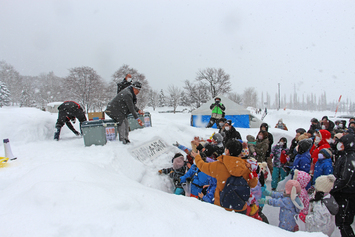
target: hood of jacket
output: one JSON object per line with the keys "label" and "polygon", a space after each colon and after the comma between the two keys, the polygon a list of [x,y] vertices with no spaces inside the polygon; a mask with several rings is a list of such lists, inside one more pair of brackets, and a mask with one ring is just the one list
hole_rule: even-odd
{"label": "hood of jacket", "polygon": [[327,130],[319,130],[319,132],[321,135],[321,140],[318,144],[317,147],[319,147],[325,144],[329,144],[329,140],[331,139],[331,133]]}
{"label": "hood of jacket", "polygon": [[354,152],[355,150],[355,135],[353,134],[349,134],[342,136],[339,141],[343,143],[344,145],[344,151],[347,152],[351,151]]}
{"label": "hood of jacket", "polygon": [[309,183],[311,179],[311,175],[303,171],[295,169],[297,170],[294,171],[294,175],[293,179],[298,181],[299,182],[302,189],[305,189],[308,184]]}
{"label": "hood of jacket", "polygon": [[218,157],[218,160],[222,162],[225,166],[230,174],[230,175],[237,176],[241,176],[241,170],[244,170],[246,166],[245,162],[241,157],[237,157],[233,156],[221,155],[223,156]]}

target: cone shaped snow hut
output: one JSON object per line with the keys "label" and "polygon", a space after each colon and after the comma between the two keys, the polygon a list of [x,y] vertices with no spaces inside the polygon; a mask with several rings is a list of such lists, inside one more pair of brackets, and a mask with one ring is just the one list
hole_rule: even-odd
{"label": "cone shaped snow hut", "polygon": [[[234,127],[249,128],[259,128],[262,122],[261,120],[250,114],[249,110],[245,109],[240,105],[225,97],[219,96],[217,97],[221,98],[221,102],[225,107],[225,117],[227,120],[231,120]],[[191,112],[191,126],[198,127],[206,127],[211,117],[212,111],[209,106],[214,103],[215,99],[211,99],[196,109]],[[217,128],[215,123],[212,128]]]}

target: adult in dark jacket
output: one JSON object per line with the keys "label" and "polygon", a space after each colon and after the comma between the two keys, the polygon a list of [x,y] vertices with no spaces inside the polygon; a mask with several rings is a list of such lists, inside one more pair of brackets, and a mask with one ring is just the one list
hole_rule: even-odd
{"label": "adult in dark jacket", "polygon": [[318,120],[319,119],[313,118],[311,120],[311,124],[309,129],[314,131],[322,129],[321,128],[321,126]]}
{"label": "adult in dark jacket", "polygon": [[336,161],[334,167],[334,175],[336,178],[333,188],[330,193],[334,196],[339,206],[339,210],[335,217],[336,226],[339,228],[342,237],[349,236],[355,236],[351,225],[353,223],[355,212],[355,177],[354,173],[355,167],[355,148],[354,144],[355,142],[355,138],[354,134],[347,134],[340,138],[336,148],[341,152],[343,152]]}
{"label": "adult in dark jacket", "polygon": [[129,127],[128,120],[126,119],[129,114],[132,113],[133,117],[136,119],[140,126],[144,125],[142,121],[139,118],[137,113],[145,114],[135,106],[137,100],[136,95],[140,92],[141,86],[141,82],[134,82],[133,84],[120,92],[116,96],[116,97],[109,102],[105,111],[106,114],[118,123],[119,140],[126,144],[130,142],[128,138],[129,132]]}
{"label": "adult in dark jacket", "polygon": [[329,120],[327,116],[323,116],[321,123],[321,128],[325,130],[327,130],[331,133],[332,133],[335,125],[333,121]]}
{"label": "adult in dark jacket", "polygon": [[265,160],[267,163],[269,169],[272,174],[273,170],[272,158],[270,158],[270,155],[273,142],[273,135],[270,133],[268,131],[269,127],[270,126],[266,123],[262,123],[259,130],[268,132],[268,141],[269,142],[268,149],[265,155]]}
{"label": "adult in dark jacket", "polygon": [[306,130],[302,128],[298,128],[297,130],[296,128],[296,134],[294,138],[292,139],[291,144],[288,155],[289,155],[289,163],[291,166],[294,160],[296,155],[297,155],[297,151],[295,151],[295,149],[297,146],[299,141],[298,140],[299,136],[307,132],[306,131]]}
{"label": "adult in dark jacket", "polygon": [[242,139],[240,134],[232,125],[232,121],[230,120],[228,120],[226,124],[225,122],[223,133],[224,131],[225,136],[224,137],[223,142],[224,146],[230,139],[237,139],[241,140]]}
{"label": "adult in dark jacket", "polygon": [[210,109],[212,110],[212,114],[209,122],[206,127],[207,128],[209,128],[212,127],[216,122],[217,128],[219,128],[219,124],[218,123],[221,118],[224,117],[225,106],[221,103],[221,98],[217,97],[215,99],[215,103],[211,104]]}
{"label": "adult in dark jacket", "polygon": [[131,74],[126,74],[125,78],[121,81],[122,82],[117,83],[117,94],[121,91],[129,86],[133,85],[132,84],[132,78]]}
{"label": "adult in dark jacket", "polygon": [[71,122],[75,123],[76,118],[79,120],[81,129],[81,123],[87,120],[85,114],[85,113],[82,108],[79,104],[73,101],[65,101],[65,102],[61,104],[58,108],[58,117],[56,125],[57,130],[54,135],[54,140],[59,140],[60,132],[65,123],[69,129],[75,134],[78,136],[81,134],[77,131],[76,131]]}

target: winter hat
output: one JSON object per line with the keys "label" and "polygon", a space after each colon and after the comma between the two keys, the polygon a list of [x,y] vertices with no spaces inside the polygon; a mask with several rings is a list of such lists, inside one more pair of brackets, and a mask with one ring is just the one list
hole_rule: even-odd
{"label": "winter hat", "polygon": [[227,123],[230,127],[232,125],[232,121],[231,120],[227,120]]}
{"label": "winter hat", "polygon": [[322,119],[322,120],[327,119],[325,120],[329,120],[327,116],[323,116]]}
{"label": "winter hat", "polygon": [[315,182],[315,187],[316,191],[324,192],[325,193],[329,193],[333,187],[334,183],[336,179],[336,177],[332,174],[328,174],[330,175],[322,175],[317,178]]}
{"label": "winter hat", "polygon": [[136,81],[132,83],[133,88],[140,90],[142,86],[142,84],[138,81]]}
{"label": "winter hat", "polygon": [[181,156],[179,156],[175,158],[173,158],[173,167],[175,170],[179,169],[184,166],[185,162],[184,163],[184,158],[181,154]]}
{"label": "winter hat", "polygon": [[298,128],[297,130],[296,128],[296,133],[298,133],[302,134],[306,133],[306,130],[303,128]]}
{"label": "winter hat", "polygon": [[296,194],[300,194],[301,192],[301,188],[300,183],[296,180],[290,180],[286,182],[285,187],[285,193],[291,195],[292,189],[295,189],[296,190]]}
{"label": "winter hat", "polygon": [[300,141],[299,141],[298,145],[299,149],[298,147],[298,153],[302,154],[307,151],[309,150],[312,145],[312,140],[310,139],[304,139]]}
{"label": "winter hat", "polygon": [[332,153],[330,149],[326,148],[324,148],[320,150],[319,153],[323,154],[324,158],[331,158],[332,157]]}
{"label": "winter hat", "polygon": [[217,134],[214,134],[212,138],[218,143],[221,143],[223,140],[223,136],[219,133],[215,133]]}
{"label": "winter hat", "polygon": [[172,164],[174,160],[174,159],[178,157],[183,156],[181,153],[176,153],[172,159]]}

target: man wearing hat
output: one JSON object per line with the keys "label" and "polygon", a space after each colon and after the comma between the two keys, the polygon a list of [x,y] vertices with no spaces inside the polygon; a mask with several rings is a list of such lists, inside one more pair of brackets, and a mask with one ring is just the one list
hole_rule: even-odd
{"label": "man wearing hat", "polygon": [[117,85],[117,94],[121,91],[129,86],[133,85],[132,84],[132,75],[130,74],[126,74],[125,78],[120,82]]}
{"label": "man wearing hat", "polygon": [[218,123],[221,118],[224,117],[225,106],[221,103],[221,98],[217,97],[215,99],[215,103],[211,104],[210,109],[212,110],[212,114],[209,122],[206,128],[209,128],[212,127],[216,122],[217,128],[219,128],[219,124]]}
{"label": "man wearing hat", "polygon": [[136,106],[137,99],[136,96],[140,91],[141,87],[142,86],[140,82],[136,81],[130,86],[124,89],[114,98],[108,103],[105,113],[114,120],[119,123],[118,128],[119,136],[119,140],[125,144],[130,143],[128,138],[129,130],[129,124],[126,118],[131,112],[133,116],[136,119],[140,126],[144,125],[142,121],[138,117],[138,113],[143,115],[144,113],[143,111],[139,110]]}

